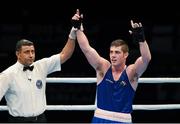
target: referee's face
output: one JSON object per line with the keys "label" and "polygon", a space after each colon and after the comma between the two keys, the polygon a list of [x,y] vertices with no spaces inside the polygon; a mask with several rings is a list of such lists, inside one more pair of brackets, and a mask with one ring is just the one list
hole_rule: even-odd
{"label": "referee's face", "polygon": [[34,62],[35,58],[35,50],[33,45],[28,46],[26,45],[27,46],[22,46],[20,50],[16,52],[17,58],[20,63],[24,65],[30,65]]}

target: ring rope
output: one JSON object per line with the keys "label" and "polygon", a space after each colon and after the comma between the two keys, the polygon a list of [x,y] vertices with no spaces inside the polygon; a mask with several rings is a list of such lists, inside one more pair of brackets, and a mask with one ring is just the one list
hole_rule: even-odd
{"label": "ring rope", "polygon": [[[47,83],[94,83],[96,82],[96,78],[76,78],[78,77],[72,78],[74,77],[66,78],[57,78],[53,77],[51,78],[47,78]],[[96,105],[47,105],[47,110],[94,110],[96,109]],[[133,110],[161,110],[176,109],[180,109],[180,104],[164,104],[162,105],[133,105]],[[138,82],[141,83],[180,83],[180,78],[140,78]],[[8,110],[8,107],[4,105],[5,106],[0,106],[0,111],[4,111]]]}
{"label": "ring rope", "polygon": [[[54,77],[50,78],[47,78],[47,83],[94,83],[98,80],[95,78],[89,78],[91,77],[83,78],[72,77],[64,78],[59,78]],[[140,78],[138,82],[141,83],[180,83],[180,78]]]}
{"label": "ring rope", "polygon": [[[47,110],[76,110],[80,111],[78,110],[85,111],[94,110],[96,109],[96,105],[47,105],[46,111]],[[180,109],[180,104],[164,104],[162,105],[133,105],[133,110],[169,110],[176,109]],[[0,106],[0,111],[7,111],[8,109],[8,107],[6,106]]]}

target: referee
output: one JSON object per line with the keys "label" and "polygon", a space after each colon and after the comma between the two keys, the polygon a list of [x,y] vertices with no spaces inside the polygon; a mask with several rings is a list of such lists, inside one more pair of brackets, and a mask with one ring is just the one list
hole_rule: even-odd
{"label": "referee", "polygon": [[47,122],[46,118],[44,113],[46,109],[46,96],[45,92],[46,88],[46,81],[47,75],[53,72],[62,70],[61,69],[61,64],[62,64],[68,60],[72,55],[74,51],[76,37],[74,28],[72,28],[70,32],[69,37],[65,46],[60,53],[51,56],[34,62],[35,58],[35,48],[33,42],[29,41],[30,40],[23,39],[17,42],[16,47],[16,51],[17,61],[16,63],[5,70],[0,74],[0,101],[4,95],[8,108],[9,115],[8,120],[10,122],[21,122],[25,123],[34,122]]}

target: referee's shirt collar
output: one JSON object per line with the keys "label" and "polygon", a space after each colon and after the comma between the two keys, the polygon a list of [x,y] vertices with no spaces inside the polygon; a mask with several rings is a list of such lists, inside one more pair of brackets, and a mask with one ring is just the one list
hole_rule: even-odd
{"label": "referee's shirt collar", "polygon": [[[24,65],[22,64],[18,61],[17,60],[16,65],[19,69],[23,71]],[[29,65],[32,66],[34,64]]]}

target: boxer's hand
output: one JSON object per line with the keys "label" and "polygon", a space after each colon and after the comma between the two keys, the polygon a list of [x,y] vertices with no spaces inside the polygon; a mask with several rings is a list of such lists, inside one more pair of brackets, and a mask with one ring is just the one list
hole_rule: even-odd
{"label": "boxer's hand", "polygon": [[132,19],[131,22],[132,29],[129,31],[132,36],[134,42],[139,42],[137,43],[141,42],[144,42],[145,41],[145,37],[144,30],[141,23],[133,23]]}
{"label": "boxer's hand", "polygon": [[82,21],[83,17],[82,13],[81,16],[78,8],[76,11],[76,13],[72,18],[71,20],[72,26],[73,27],[77,29],[81,29]]}

